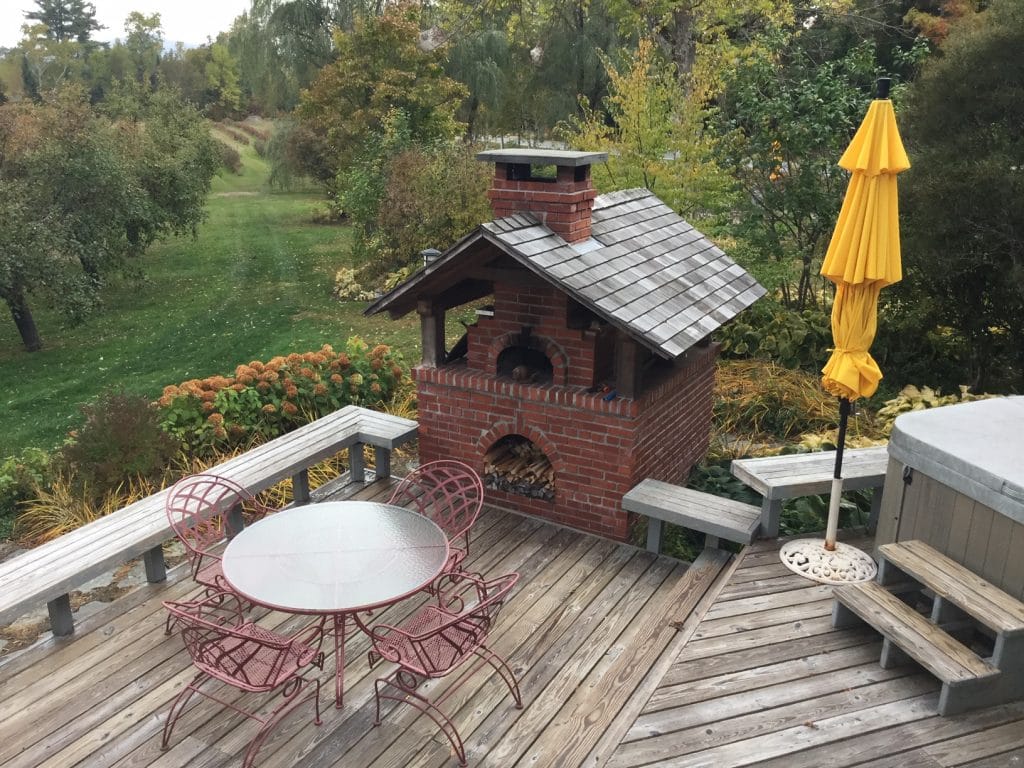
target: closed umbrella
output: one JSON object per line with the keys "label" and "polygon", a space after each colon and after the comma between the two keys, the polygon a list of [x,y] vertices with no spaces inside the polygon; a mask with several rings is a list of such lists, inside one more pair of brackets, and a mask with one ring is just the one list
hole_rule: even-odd
{"label": "closed umbrella", "polygon": [[801,540],[787,544],[782,551],[783,561],[793,569],[818,580],[836,583],[872,578],[876,569],[872,560],[859,550],[835,542],[842,485],[842,462],[846,428],[853,400],[873,395],[883,374],[869,352],[877,327],[877,306],[880,289],[902,279],[901,268],[896,175],[911,167],[900,138],[891,101],[887,97],[890,80],[883,79],[878,82],[878,95],[838,164],[852,173],[847,192],[820,273],[837,285],[831,320],[834,349],[823,370],[823,387],[839,398],[840,423],[825,542]]}

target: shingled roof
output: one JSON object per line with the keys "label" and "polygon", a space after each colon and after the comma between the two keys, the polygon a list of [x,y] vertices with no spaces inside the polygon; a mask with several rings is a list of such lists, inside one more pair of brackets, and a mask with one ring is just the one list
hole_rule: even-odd
{"label": "shingled roof", "polygon": [[366,315],[388,310],[393,316],[401,316],[415,308],[416,300],[432,288],[457,278],[471,254],[477,253],[484,240],[661,356],[673,360],[764,295],[766,290],[748,273],[647,189],[632,189],[601,195],[594,199],[590,239],[569,244],[531,213],[520,213],[483,224],[432,263],[368,307]]}

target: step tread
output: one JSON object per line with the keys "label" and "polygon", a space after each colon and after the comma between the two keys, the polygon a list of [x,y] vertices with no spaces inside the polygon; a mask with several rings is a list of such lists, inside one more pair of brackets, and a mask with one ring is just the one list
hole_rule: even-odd
{"label": "step tread", "polygon": [[1024,633],[1024,604],[978,576],[965,567],[921,541],[913,540],[882,545],[879,549],[881,556],[901,570],[961,609],[990,629],[1008,636]]}
{"label": "step tread", "polygon": [[834,592],[836,599],[855,613],[943,682],[954,685],[998,675],[999,671],[874,581],[836,586]]}

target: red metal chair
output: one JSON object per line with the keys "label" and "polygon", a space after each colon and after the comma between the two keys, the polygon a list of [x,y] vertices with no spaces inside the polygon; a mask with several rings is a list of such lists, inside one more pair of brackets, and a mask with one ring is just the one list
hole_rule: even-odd
{"label": "red metal chair", "polygon": [[[444,569],[445,573],[458,571],[469,550],[469,532],[483,508],[484,488],[481,479],[473,469],[464,463],[453,460],[439,460],[422,465],[404,478],[392,494],[389,503],[414,509],[420,514],[432,520],[445,532],[450,544],[450,555]],[[464,547],[455,546],[455,542],[461,536],[464,540]]]}
{"label": "red metal chair", "polygon": [[[249,768],[271,729],[304,700],[313,697],[315,708],[314,724],[321,725],[319,700],[320,679],[307,680],[301,673],[311,667],[323,670],[324,654],[320,649],[323,640],[325,619],[303,630],[295,636],[282,635],[245,620],[240,600],[234,594],[222,593],[195,601],[163,602],[178,627],[187,650],[198,673],[172,703],[163,731],[162,749],[166,750],[174,727],[192,696],[198,693],[258,722],[261,726],[245,754],[242,768]],[[266,716],[244,709],[199,688],[211,680],[217,680],[246,692],[277,692],[284,700]],[[305,697],[301,695],[311,682],[314,690]]]}
{"label": "red metal chair", "polygon": [[[373,649],[368,653],[371,667],[383,659],[399,665],[392,674],[375,682],[376,706],[375,726],[381,724],[381,699],[408,703],[431,718],[450,741],[462,766],[466,765],[465,750],[455,725],[439,706],[466,681],[481,663],[488,663],[505,682],[514,698],[517,708],[523,708],[517,681],[507,662],[485,645],[499,610],[520,576],[514,573],[486,581],[481,576],[461,573],[441,575],[435,582],[435,598],[400,626],[380,624],[368,629]],[[471,657],[477,660],[434,702],[415,691],[423,679],[446,677]]]}
{"label": "red metal chair", "polygon": [[166,500],[165,509],[172,528],[185,547],[194,580],[211,590],[222,592],[230,590],[224,579],[218,550],[226,539],[230,539],[243,527],[274,511],[256,501],[246,489],[229,479],[211,474],[198,474],[184,478],[173,486]]}

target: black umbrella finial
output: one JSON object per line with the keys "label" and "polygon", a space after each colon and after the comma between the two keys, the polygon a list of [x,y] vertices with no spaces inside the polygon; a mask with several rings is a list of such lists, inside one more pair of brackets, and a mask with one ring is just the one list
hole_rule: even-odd
{"label": "black umbrella finial", "polygon": [[891,78],[884,77],[882,78],[878,78],[876,82],[877,92],[876,99],[888,99],[892,81]]}

